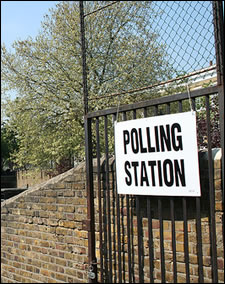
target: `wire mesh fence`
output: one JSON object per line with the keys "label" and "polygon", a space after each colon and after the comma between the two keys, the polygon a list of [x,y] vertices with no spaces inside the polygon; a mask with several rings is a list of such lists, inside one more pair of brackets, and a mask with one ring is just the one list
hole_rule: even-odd
{"label": "wire mesh fence", "polygon": [[[183,272],[184,279],[180,278],[176,246],[169,247],[170,259],[164,253],[164,238],[163,225],[165,218],[162,213],[165,209],[161,199],[156,199],[159,207],[154,212],[152,200],[148,199],[148,209],[145,215],[148,219],[148,235],[143,233],[142,213],[139,198],[135,195],[135,203],[126,195],[126,206],[124,196],[116,193],[116,182],[110,180],[112,166],[109,162],[115,159],[115,145],[114,126],[116,122],[176,113],[194,110],[197,115],[197,128],[198,150],[208,151],[208,169],[209,192],[206,199],[210,199],[210,205],[205,206],[210,209],[210,249],[212,281],[218,282],[218,268],[217,263],[215,210],[214,206],[215,196],[212,162],[212,148],[223,148],[223,133],[220,128],[223,106],[220,100],[223,96],[218,70],[223,70],[223,66],[218,58],[223,58],[223,47],[221,42],[217,43],[220,34],[223,39],[223,34],[216,23],[216,18],[219,14],[215,9],[219,1],[208,2],[186,1],[86,1],[84,7],[86,49],[82,46],[82,55],[86,55],[87,69],[84,65],[88,78],[83,77],[88,93],[83,93],[89,101],[89,109],[85,116],[85,134],[88,204],[88,217],[92,223],[92,230],[89,235],[89,261],[91,269],[94,273],[93,282],[99,277],[100,281],[108,283],[116,282],[124,283],[164,281],[183,282],[204,282],[208,276],[204,274],[204,267],[202,255],[203,242],[198,242],[197,252],[198,272],[194,276],[189,266],[190,246],[187,223],[193,218],[187,215],[187,199],[182,197],[184,243],[182,247],[184,254]],[[158,212],[160,243],[155,250],[151,244],[152,236],[151,220],[156,211]],[[196,208],[197,240],[201,240],[201,219],[204,201],[196,198]],[[101,184],[100,159],[105,159],[105,184]],[[98,185],[94,181],[93,158],[96,158],[97,165]],[[171,262],[171,252],[173,256],[173,277],[168,278],[168,266]],[[135,225],[129,218],[132,214],[131,206],[135,206],[137,221]],[[173,200],[171,198],[171,220],[177,218],[177,206],[175,214]],[[174,244],[176,243],[175,224],[171,231]],[[144,261],[145,253],[149,248],[149,261]],[[98,206],[94,194],[94,189],[98,190]],[[146,245],[141,239],[144,234],[148,238]],[[157,256],[161,263],[158,272],[156,262]],[[122,213],[128,218],[123,223]],[[99,222],[95,227],[94,221],[98,218]],[[94,245],[96,236],[99,245]],[[136,242],[136,251],[131,246]],[[222,22],[222,16],[217,22]]]}
{"label": "wire mesh fence", "polygon": [[216,83],[216,61],[212,1],[92,1],[84,1],[84,10],[87,65],[88,74],[89,100],[91,100],[92,110],[118,104],[118,96],[123,95],[120,103],[128,103],[174,93],[186,90],[186,83],[191,84],[190,88],[212,85]]}

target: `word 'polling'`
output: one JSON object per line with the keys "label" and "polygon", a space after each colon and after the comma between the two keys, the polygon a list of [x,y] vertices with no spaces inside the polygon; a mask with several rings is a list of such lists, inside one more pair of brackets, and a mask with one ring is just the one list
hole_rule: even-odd
{"label": "word 'polling'", "polygon": [[[127,154],[127,147],[129,146],[135,154],[140,152],[143,153],[152,152],[169,151],[173,150],[178,151],[183,149],[182,140],[182,136],[176,134],[181,132],[181,127],[178,123],[174,123],[170,128],[169,124],[165,125],[155,126],[151,132],[150,127],[146,127],[146,137],[145,146],[143,143],[142,132],[142,128],[132,128],[130,132],[127,130],[123,130],[124,149],[124,153]],[[151,137],[151,133],[153,134]]]}

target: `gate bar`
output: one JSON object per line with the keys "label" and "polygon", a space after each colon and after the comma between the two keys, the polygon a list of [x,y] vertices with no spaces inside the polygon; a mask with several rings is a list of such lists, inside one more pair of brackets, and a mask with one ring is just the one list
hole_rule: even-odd
{"label": "gate bar", "polygon": [[210,116],[209,96],[205,96],[206,104],[206,112],[207,130],[208,150],[208,160],[209,180],[209,189],[210,209],[209,207],[210,213],[210,230],[211,250],[212,274],[212,279],[214,283],[218,283],[218,277],[217,256],[216,235],[215,214],[215,191],[214,187],[213,170],[212,149],[211,137]]}
{"label": "gate bar", "polygon": [[[120,113],[124,111],[132,111],[135,109],[142,109],[140,108],[155,106],[165,104],[170,102],[170,103],[184,100],[189,99],[189,96],[187,92],[183,92],[185,93],[181,93],[153,99],[146,101],[137,102],[132,104],[126,105],[120,105],[119,112],[117,107],[109,108],[111,109],[100,110],[93,112],[88,113],[87,116],[89,118],[93,118],[112,114],[116,113]],[[221,88],[220,86],[212,86],[205,88],[196,90],[192,90],[190,96],[193,98],[198,97],[215,94],[219,92]]]}
{"label": "gate bar", "polygon": [[184,229],[184,244],[185,262],[186,279],[186,283],[190,283],[190,277],[189,260],[189,251],[188,238],[188,234],[187,217],[187,198],[185,197],[182,198],[183,207],[183,211]]}
{"label": "gate bar", "polygon": [[177,269],[176,252],[176,237],[175,224],[175,220],[174,203],[174,199],[175,198],[171,197],[170,202],[170,206],[171,222],[172,238],[172,243],[173,259],[173,271],[174,283],[177,283]]}
{"label": "gate bar", "polygon": [[196,197],[196,228],[197,246],[197,253],[198,263],[198,267],[199,283],[204,283],[203,265],[203,260],[202,243],[202,238],[201,221],[201,208],[200,197]]}
{"label": "gate bar", "polygon": [[109,177],[109,163],[108,144],[108,120],[106,115],[104,118],[104,127],[105,145],[106,164],[106,183],[107,201],[107,208],[108,226],[108,246],[109,264],[109,283],[112,283],[112,251],[111,232],[111,214],[110,209],[111,211],[110,204],[110,196]]}
{"label": "gate bar", "polygon": [[93,175],[92,152],[92,141],[91,136],[92,138],[91,127],[91,119],[85,119],[85,142],[86,164],[86,180],[87,202],[87,220],[88,242],[88,252],[89,272],[90,272],[94,273],[94,277],[89,278],[89,283],[96,283],[97,281],[97,262],[95,250],[95,227],[94,204],[94,196],[93,179]]}
{"label": "gate bar", "polygon": [[[113,253],[114,259],[113,267],[114,269],[114,283],[118,282],[117,281],[118,276],[117,273],[117,252],[116,254],[117,246],[118,242],[117,241],[116,235],[117,231],[116,222],[116,197],[117,193],[116,180],[116,171],[112,171],[112,178],[113,182],[112,187],[112,197],[113,201],[112,203],[113,209],[112,213],[113,223],[113,245],[114,255]],[[115,126],[116,114],[113,114],[112,117],[113,131],[115,134]],[[114,158],[115,156],[115,137],[114,140],[114,145],[113,149],[114,153]],[[114,161],[115,163],[115,158]]]}
{"label": "gate bar", "polygon": [[[116,193],[115,195],[116,207],[116,213],[117,219],[116,217],[117,225],[116,223],[117,228],[116,233],[117,231],[117,247],[118,265],[118,277],[119,283],[122,283],[122,278],[121,261],[121,237],[120,220],[120,198],[119,194]],[[115,122],[117,118],[116,119],[116,115],[114,112],[113,117],[113,122]],[[115,149],[115,145],[114,147],[114,154],[116,160]],[[114,137],[114,146],[115,144],[115,135]],[[115,179],[117,179],[116,176],[116,171],[115,174]],[[117,183],[115,183],[115,184],[117,188]],[[116,275],[116,272],[115,273]]]}
{"label": "gate bar", "polygon": [[[200,197],[196,197],[195,199],[196,207],[196,232],[197,246],[197,250],[198,268],[199,283],[204,283],[203,263],[203,257],[202,242],[202,238],[201,219],[201,199]],[[195,112],[196,110],[196,105],[195,98],[192,98],[192,107]]]}
{"label": "gate bar", "polygon": [[[129,283],[133,282],[132,281],[131,272],[131,248],[130,231],[130,206],[129,201],[130,195],[126,195],[126,208],[127,224],[127,234],[128,250],[128,267]],[[124,112],[122,113],[123,117],[123,121],[126,121],[127,119],[126,112]]]}
{"label": "gate bar", "polygon": [[149,267],[150,279],[150,283],[154,283],[154,254],[153,239],[152,222],[151,202],[151,198],[149,195],[147,198],[147,208],[148,226],[148,230],[149,248]]}
{"label": "gate bar", "polygon": [[165,283],[165,262],[164,245],[164,239],[163,224],[162,207],[162,197],[158,197],[158,215],[159,221],[160,239],[160,253],[161,271],[161,283]]}
{"label": "gate bar", "polygon": [[140,196],[136,195],[135,197],[136,201],[136,207],[137,225],[138,243],[138,259],[139,275],[139,279],[138,283],[144,283],[144,272],[143,267],[144,269],[143,262],[143,237],[142,222],[142,218],[140,212]]}
{"label": "gate bar", "polygon": [[97,161],[97,166],[98,184],[98,203],[99,215],[99,236],[100,248],[99,246],[100,254],[100,277],[101,283],[103,280],[103,250],[102,231],[102,203],[101,184],[101,179],[100,160],[100,146],[99,127],[99,118],[96,118],[96,143]]}

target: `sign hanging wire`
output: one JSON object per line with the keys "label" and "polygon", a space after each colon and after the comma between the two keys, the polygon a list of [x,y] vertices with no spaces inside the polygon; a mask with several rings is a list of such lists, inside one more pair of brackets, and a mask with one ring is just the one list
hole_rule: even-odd
{"label": "sign hanging wire", "polygon": [[118,100],[117,111],[115,123],[117,123],[119,112],[119,108],[121,99],[121,95],[120,95]]}
{"label": "sign hanging wire", "polygon": [[193,115],[194,111],[192,105],[190,93],[189,83],[189,79],[187,82],[187,91],[189,100],[190,108],[190,109]]}
{"label": "sign hanging wire", "polygon": [[[190,93],[189,83],[189,79],[187,82],[187,91],[189,100],[190,108],[191,112],[194,113],[194,111],[192,105]],[[117,108],[117,111],[115,123],[117,123],[118,120],[119,110],[121,98],[121,93],[119,96]]]}

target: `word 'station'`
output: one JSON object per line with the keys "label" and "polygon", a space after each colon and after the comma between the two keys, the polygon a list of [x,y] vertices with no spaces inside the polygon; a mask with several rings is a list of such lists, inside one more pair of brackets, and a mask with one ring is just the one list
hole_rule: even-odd
{"label": "word 'station'", "polygon": [[116,160],[117,186],[118,194],[152,195],[171,196],[200,196],[200,192],[199,169],[196,130],[196,116],[195,112],[181,113],[120,122],[115,124],[115,138]]}

